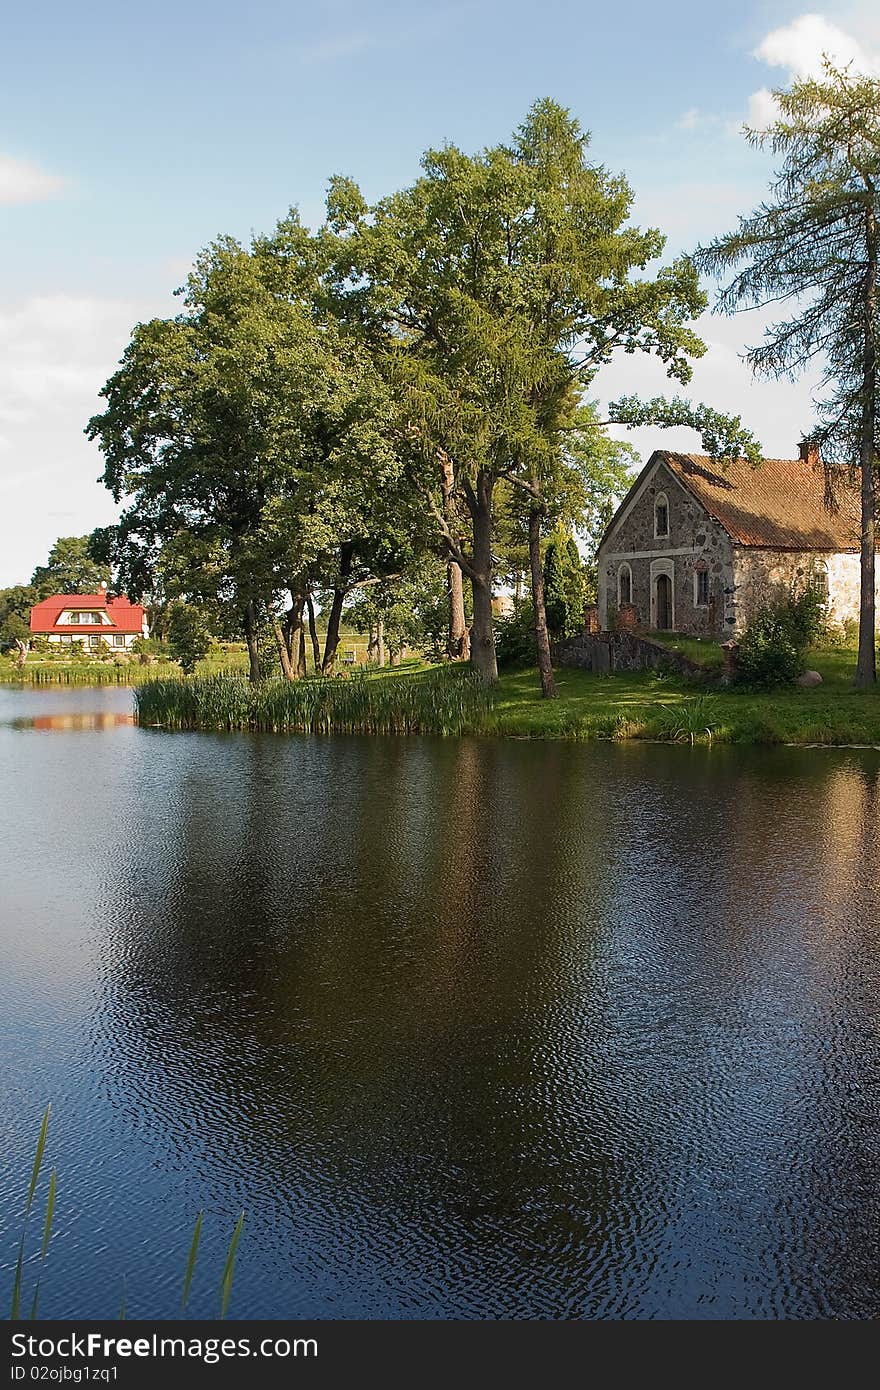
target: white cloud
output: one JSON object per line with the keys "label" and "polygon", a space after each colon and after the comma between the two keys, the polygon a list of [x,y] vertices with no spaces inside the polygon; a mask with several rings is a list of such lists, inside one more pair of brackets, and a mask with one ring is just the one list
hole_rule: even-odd
{"label": "white cloud", "polygon": [[755,49],[754,56],[770,66],[783,68],[789,78],[821,77],[823,57],[826,56],[840,66],[852,64],[854,71],[867,74],[880,73],[880,59],[877,54],[868,53],[854,37],[818,14],[804,14],[790,24],[771,31]]}
{"label": "white cloud", "polygon": [[43,201],[58,195],[67,185],[67,180],[43,170],[31,162],[0,154],[0,205],[22,204]]}
{"label": "white cloud", "polygon": [[771,90],[765,87],[751,94],[748,105],[748,111],[746,123],[751,130],[760,131],[766,130],[777,118],[779,111],[778,103]]}
{"label": "white cloud", "polygon": [[[798,443],[814,421],[815,375],[806,375],[794,383],[755,379],[743,359],[746,348],[760,341],[768,324],[781,315],[778,305],[774,310],[756,310],[726,318],[705,313],[695,326],[709,350],[695,365],[693,379],[686,388],[668,379],[659,360],[636,355],[619,357],[603,370],[596,384],[604,404],[627,393],[649,398],[658,395],[683,396],[695,402],[700,400],[720,411],[741,416],[744,424],[758,436],[766,457],[795,457]],[[684,429],[664,430],[649,428],[634,430],[614,428],[612,433],[633,443],[645,462],[654,448],[665,448],[698,451],[701,443],[693,431]]]}
{"label": "white cloud", "polygon": [[[754,57],[769,66],[781,69],[784,73],[783,86],[797,79],[822,77],[823,61],[826,57],[840,67],[850,66],[854,72],[867,75],[880,75],[880,53],[866,47],[855,37],[821,15],[809,13],[800,16],[789,24],[773,30],[764,37],[753,52]],[[749,97],[747,125],[754,130],[766,130],[778,116],[778,104],[769,88],[763,87]]]}
{"label": "white cloud", "polygon": [[157,313],[175,312],[174,301],[149,304],[60,294],[35,297],[15,304],[0,304],[0,417],[5,445],[0,462],[0,587],[27,579],[59,533],[80,534],[114,520],[115,508],[109,493],[96,480],[102,469],[101,455],[82,433],[89,418],[101,409],[99,392],[121,356],[135,322]]}

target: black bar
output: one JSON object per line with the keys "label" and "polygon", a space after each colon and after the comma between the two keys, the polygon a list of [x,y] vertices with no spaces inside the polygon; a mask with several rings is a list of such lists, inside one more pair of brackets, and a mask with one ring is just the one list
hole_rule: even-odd
{"label": "black bar", "polygon": [[772,1354],[784,1354],[789,1377],[800,1355],[814,1378],[824,1368],[836,1382],[861,1383],[860,1367],[876,1363],[877,1324],[768,1322],[326,1321],[48,1322],[12,1322],[4,1325],[5,1370],[0,1367],[0,1386],[107,1384],[127,1389],[242,1385],[247,1390],[305,1385],[452,1383],[455,1388],[484,1380],[545,1385],[619,1385],[629,1378],[649,1385],[659,1379],[710,1386],[723,1366],[726,1377],[738,1371],[762,1383]]}

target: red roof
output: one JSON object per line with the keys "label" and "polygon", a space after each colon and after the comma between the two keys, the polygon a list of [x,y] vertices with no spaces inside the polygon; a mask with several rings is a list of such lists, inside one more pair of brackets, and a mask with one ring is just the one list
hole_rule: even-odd
{"label": "red roof", "polygon": [[[108,598],[106,593],[54,595],[43,600],[32,608],[30,614],[30,630],[36,634],[65,633],[80,635],[121,633],[142,635],[144,619],[144,606],[132,604],[123,596]],[[59,624],[58,620],[62,612],[68,610],[105,611],[111,619],[111,624]]]}

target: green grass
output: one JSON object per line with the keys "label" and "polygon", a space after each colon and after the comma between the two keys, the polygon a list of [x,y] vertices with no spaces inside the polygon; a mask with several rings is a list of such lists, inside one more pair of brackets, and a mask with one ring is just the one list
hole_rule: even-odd
{"label": "green grass", "polygon": [[466,668],[423,670],[409,668],[380,671],[373,675],[360,671],[331,678],[316,677],[290,682],[277,678],[252,686],[242,677],[222,675],[150,680],[135,689],[137,716],[141,725],[222,731],[251,730],[278,732],[397,734],[428,733],[451,736],[481,727],[490,704],[490,695]]}
{"label": "green grass", "polygon": [[[30,685],[66,685],[83,686],[106,685],[131,685],[146,678],[177,677],[181,675],[180,665],[168,660],[160,660],[155,664],[142,664],[135,659],[115,663],[113,659],[90,658],[84,656],[68,659],[35,651],[29,655],[23,667],[19,667],[10,657],[0,656],[0,682]],[[198,666],[199,675],[228,671],[247,671],[247,659],[244,647],[230,644],[227,648],[217,647]]]}
{"label": "green grass", "polygon": [[674,634],[664,631],[655,631],[646,633],[647,638],[676,652],[708,670],[720,670],[723,665],[724,655],[720,643],[712,640],[702,640],[698,638]]}
{"label": "green grass", "polygon": [[641,738],[678,742],[864,744],[880,746],[880,692],[860,692],[851,688],[855,654],[848,649],[824,649],[808,652],[807,665],[823,674],[823,684],[810,690],[794,686],[768,692],[718,688],[708,691],[672,674],[633,673],[602,677],[570,667],[557,671],[557,700],[542,702],[537,672],[521,671],[504,675],[482,731],[520,738],[613,739]]}

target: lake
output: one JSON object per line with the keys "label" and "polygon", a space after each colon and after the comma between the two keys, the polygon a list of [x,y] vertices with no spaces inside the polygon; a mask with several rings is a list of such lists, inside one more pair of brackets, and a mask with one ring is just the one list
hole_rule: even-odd
{"label": "lake", "polygon": [[[175,1317],[194,1217],[204,1208],[204,1236],[189,1312],[213,1317],[226,1245],[240,1210],[245,1210],[230,1317],[863,1318],[880,1316],[880,921],[880,753],[869,751],[178,734],[134,727],[125,688],[0,689],[0,853],[2,857],[0,1017],[0,1301],[5,1315],[40,1114],[53,1104],[46,1163],[58,1169],[58,1206],[40,1301],[43,1317],[116,1316],[125,1282],[128,1317]],[[42,1200],[30,1235],[38,1245]]]}

